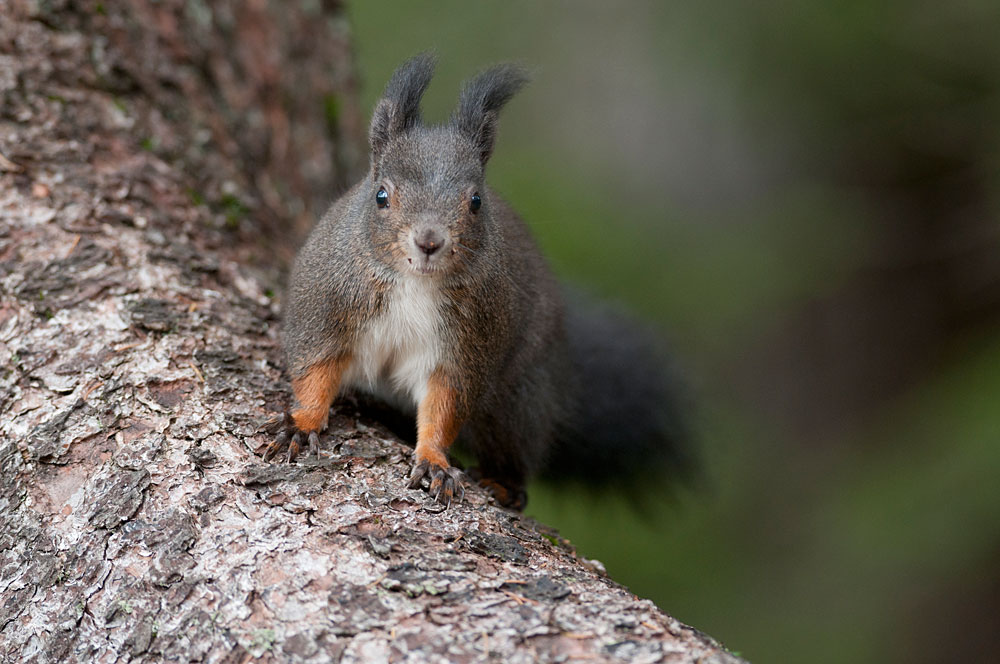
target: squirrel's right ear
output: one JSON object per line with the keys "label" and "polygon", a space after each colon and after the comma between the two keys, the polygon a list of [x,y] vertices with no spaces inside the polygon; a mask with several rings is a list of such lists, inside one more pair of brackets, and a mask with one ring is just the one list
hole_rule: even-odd
{"label": "squirrel's right ear", "polygon": [[520,65],[509,63],[495,66],[482,72],[471,80],[466,82],[461,91],[458,106],[452,116],[452,124],[469,137],[477,148],[481,162],[484,166],[492,153],[495,141],[499,111],[521,87],[527,83],[529,78],[526,70]]}
{"label": "squirrel's right ear", "polygon": [[435,64],[435,57],[428,53],[422,53],[411,58],[405,62],[394,72],[374,110],[370,131],[370,143],[372,151],[373,162],[377,164],[380,156],[385,147],[393,137],[418,124],[420,120],[420,101],[432,77]]}

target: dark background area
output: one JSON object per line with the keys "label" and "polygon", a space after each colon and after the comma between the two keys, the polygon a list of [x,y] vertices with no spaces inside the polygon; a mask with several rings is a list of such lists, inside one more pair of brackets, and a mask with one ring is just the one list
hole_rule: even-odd
{"label": "dark background area", "polygon": [[425,99],[425,118],[443,122],[454,103],[461,80],[494,61],[518,59],[534,71],[534,83],[505,110],[489,180],[526,218],[561,275],[629,306],[663,330],[693,386],[707,476],[705,486],[636,513],[624,499],[533,486],[528,512],[560,528],[585,555],[603,560],[611,576],[754,661],[867,662],[992,661],[1000,642],[1000,47],[1000,4],[987,0],[945,4],[926,2],[598,2],[416,3],[367,0],[350,4],[364,111],[369,111],[393,68],[416,51],[435,49],[440,70]]}

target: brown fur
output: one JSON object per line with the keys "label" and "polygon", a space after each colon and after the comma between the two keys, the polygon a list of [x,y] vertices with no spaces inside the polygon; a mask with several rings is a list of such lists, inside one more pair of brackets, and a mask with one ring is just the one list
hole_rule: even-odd
{"label": "brown fur", "polygon": [[463,423],[459,411],[459,396],[456,390],[449,385],[442,372],[438,371],[430,377],[427,395],[419,406],[417,416],[417,444],[415,453],[418,461],[427,461],[432,465],[448,467],[447,451],[455,440]]}
{"label": "brown fur", "polygon": [[292,414],[295,426],[303,432],[321,431],[326,428],[330,407],[339,390],[341,377],[349,362],[347,355],[318,362],[308,368],[303,376],[294,380],[292,384],[298,407]]}

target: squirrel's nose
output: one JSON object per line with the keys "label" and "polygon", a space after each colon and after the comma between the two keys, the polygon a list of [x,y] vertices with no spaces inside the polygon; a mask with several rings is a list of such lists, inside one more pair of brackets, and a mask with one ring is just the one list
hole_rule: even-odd
{"label": "squirrel's nose", "polygon": [[429,256],[433,254],[440,249],[443,243],[443,237],[435,231],[428,229],[418,235],[414,242],[422,252]]}

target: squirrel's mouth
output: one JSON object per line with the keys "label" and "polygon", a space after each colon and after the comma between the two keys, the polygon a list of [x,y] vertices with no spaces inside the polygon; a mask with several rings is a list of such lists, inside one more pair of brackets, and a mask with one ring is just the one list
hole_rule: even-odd
{"label": "squirrel's mouth", "polygon": [[424,276],[429,276],[444,272],[445,270],[441,260],[432,260],[428,257],[418,258],[408,257],[406,265],[407,271],[416,274]]}

